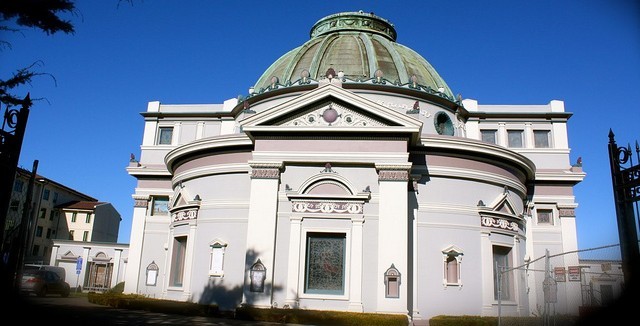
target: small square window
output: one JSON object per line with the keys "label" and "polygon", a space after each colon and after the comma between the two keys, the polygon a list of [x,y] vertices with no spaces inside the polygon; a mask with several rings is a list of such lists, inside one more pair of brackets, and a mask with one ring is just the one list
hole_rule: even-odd
{"label": "small square window", "polygon": [[169,198],[165,196],[159,196],[157,197],[153,197],[153,206],[152,210],[151,215],[168,215],[168,208]]}
{"label": "small square window", "polygon": [[158,135],[158,139],[157,144],[162,145],[171,145],[172,143],[173,131],[173,127],[160,127],[159,130]]}
{"label": "small square window", "polygon": [[495,130],[481,130],[481,140],[485,142],[496,144],[497,143],[496,139],[496,135],[497,131]]}
{"label": "small square window", "polygon": [[508,147],[513,148],[522,148],[523,146],[523,134],[522,130],[509,130],[507,131],[508,135]]}
{"label": "small square window", "polygon": [[550,146],[550,132],[547,130],[534,130],[534,144],[536,148],[549,148]]}
{"label": "small square window", "polygon": [[537,210],[537,220],[538,224],[551,224],[552,222],[552,211],[550,210]]}

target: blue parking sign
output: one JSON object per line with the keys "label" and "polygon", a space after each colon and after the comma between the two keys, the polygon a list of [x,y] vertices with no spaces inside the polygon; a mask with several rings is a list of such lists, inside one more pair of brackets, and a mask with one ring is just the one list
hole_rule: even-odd
{"label": "blue parking sign", "polygon": [[80,274],[80,272],[82,269],[83,261],[82,257],[78,257],[77,260],[76,270],[76,274]]}

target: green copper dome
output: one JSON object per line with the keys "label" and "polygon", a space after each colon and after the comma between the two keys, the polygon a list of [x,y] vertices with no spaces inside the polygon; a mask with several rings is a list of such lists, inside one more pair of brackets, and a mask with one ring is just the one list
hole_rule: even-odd
{"label": "green copper dome", "polygon": [[283,55],[268,68],[253,87],[257,91],[267,90],[275,84],[286,85],[310,79],[316,81],[324,77],[331,67],[343,79],[343,83],[361,83],[370,82],[391,85],[419,85],[424,89],[431,90],[454,101],[453,93],[445,82],[430,64],[419,54],[411,49],[396,42],[396,30],[390,22],[371,13],[364,13],[360,11],[334,14],[320,19],[311,29],[309,41]]}

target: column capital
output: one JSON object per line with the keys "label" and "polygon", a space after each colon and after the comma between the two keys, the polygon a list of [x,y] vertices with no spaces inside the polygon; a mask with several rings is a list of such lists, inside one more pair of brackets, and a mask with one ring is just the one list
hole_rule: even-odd
{"label": "column capital", "polygon": [[148,195],[143,195],[136,194],[132,195],[132,197],[134,200],[134,207],[137,207],[146,208],[148,203],[150,199],[150,196]]}
{"label": "column capital", "polygon": [[375,166],[378,171],[378,181],[409,181],[409,172],[412,166],[412,163],[383,163],[379,164],[377,162]]}
{"label": "column capital", "polygon": [[250,177],[253,179],[279,179],[280,175],[280,171],[283,166],[283,162],[276,162],[254,161],[249,161],[249,166],[252,168]]}

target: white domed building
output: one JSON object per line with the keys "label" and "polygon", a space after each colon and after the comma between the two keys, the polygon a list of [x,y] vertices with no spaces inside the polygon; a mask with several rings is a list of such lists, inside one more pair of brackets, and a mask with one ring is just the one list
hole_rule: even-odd
{"label": "white domed building", "polygon": [[[436,315],[498,315],[529,316],[544,304],[543,284],[546,249],[553,255],[577,250],[574,186],[586,177],[581,168],[570,163],[567,124],[572,114],[565,111],[563,102],[554,100],[542,105],[481,105],[476,100],[456,98],[447,84],[421,55],[397,42],[394,24],[371,13],[347,12],[323,17],[311,29],[310,40],[283,55],[264,72],[244,99],[231,99],[221,104],[179,105],[150,102],[144,116],[144,133],[139,160],[133,160],[127,170],[137,181],[125,292],[166,299],[219,305],[224,310],[244,304],[253,306],[405,314],[414,319],[427,319]],[[558,313],[577,314],[580,297],[580,283],[558,281],[555,308]],[[576,252],[554,257],[553,267],[579,265]]]}

